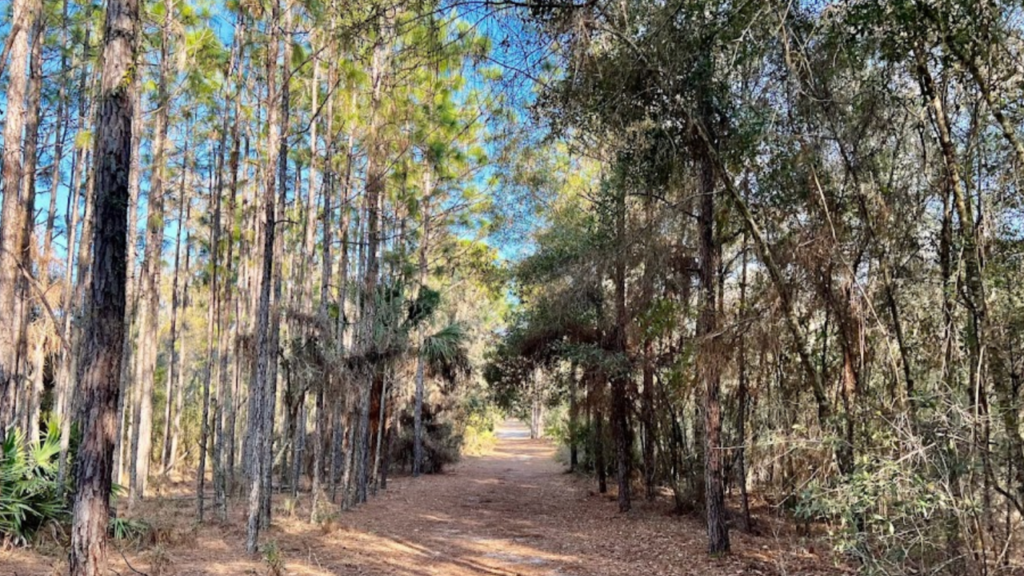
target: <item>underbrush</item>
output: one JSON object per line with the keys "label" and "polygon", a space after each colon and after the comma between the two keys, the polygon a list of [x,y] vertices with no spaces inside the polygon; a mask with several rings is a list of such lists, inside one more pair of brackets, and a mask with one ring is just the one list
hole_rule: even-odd
{"label": "underbrush", "polygon": [[[423,437],[421,471],[427,474],[442,473],[445,467],[457,462],[463,445],[463,436],[457,432],[452,422],[440,417],[438,408],[424,402],[422,414]],[[414,458],[414,418],[410,410],[400,415],[401,431],[391,447],[391,457],[394,465],[411,471]]]}
{"label": "underbrush", "polygon": [[[16,546],[33,546],[63,551],[69,546],[71,510],[74,487],[72,468],[77,447],[77,435],[73,434],[68,456],[68,473],[63,488],[59,482],[60,450],[60,422],[51,417],[35,442],[28,441],[25,433],[17,428],[9,429],[0,450],[0,542]],[[152,542],[154,532],[149,523],[139,519],[112,517],[109,526],[110,535],[119,543],[138,547]],[[115,496],[123,490],[116,484],[113,488]]]}
{"label": "underbrush", "polygon": [[477,456],[486,454],[492,450],[497,442],[497,438],[493,429],[479,428],[471,424],[466,426],[462,451],[464,455]]}
{"label": "underbrush", "polygon": [[[58,474],[60,451],[60,425],[52,418],[37,442],[28,442],[23,432],[16,428],[9,430],[2,446],[0,457],[0,539],[15,545],[26,545],[40,529],[52,522],[63,523],[70,520],[70,507],[63,497],[58,484]],[[68,483],[66,490],[71,489]]]}
{"label": "underbrush", "polygon": [[494,406],[489,404],[471,404],[467,407],[466,426],[463,434],[464,438],[462,453],[469,455],[480,455],[488,453],[495,447],[497,440],[495,429],[502,416]]}

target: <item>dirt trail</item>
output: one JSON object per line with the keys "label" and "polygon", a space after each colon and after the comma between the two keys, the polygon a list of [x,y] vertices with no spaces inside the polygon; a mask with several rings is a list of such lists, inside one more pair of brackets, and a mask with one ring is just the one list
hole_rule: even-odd
{"label": "dirt trail", "polygon": [[[275,500],[276,517],[266,540],[276,542],[287,574],[317,576],[340,575],[453,576],[554,576],[792,574],[841,573],[809,546],[789,536],[749,536],[733,531],[733,554],[721,559],[706,556],[703,523],[697,518],[678,518],[667,513],[667,503],[638,503],[630,514],[619,514],[614,500],[590,491],[590,484],[567,474],[554,458],[555,448],[549,441],[530,440],[526,427],[509,421],[499,428],[497,448],[485,456],[468,457],[448,474],[418,478],[396,477],[385,491],[355,511],[343,513],[324,527],[306,523],[305,497],[291,517],[284,498]],[[237,505],[230,523],[189,530],[191,503],[168,500],[149,503],[156,526],[179,526],[164,532],[167,541],[145,552],[127,554],[134,568],[154,576],[158,574],[183,576],[265,574],[268,570],[261,560],[243,554],[242,512]],[[0,552],[0,575],[51,574],[61,561],[28,551]],[[116,552],[113,566],[121,575],[133,574]]]}

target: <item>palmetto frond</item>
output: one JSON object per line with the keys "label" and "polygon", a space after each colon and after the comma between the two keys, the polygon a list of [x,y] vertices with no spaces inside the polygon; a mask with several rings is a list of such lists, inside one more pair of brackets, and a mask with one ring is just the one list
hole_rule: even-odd
{"label": "palmetto frond", "polygon": [[454,323],[425,338],[420,348],[420,352],[430,376],[440,377],[450,385],[454,384],[459,378],[468,376],[471,372],[471,367],[466,346],[468,335],[462,325],[458,323]]}

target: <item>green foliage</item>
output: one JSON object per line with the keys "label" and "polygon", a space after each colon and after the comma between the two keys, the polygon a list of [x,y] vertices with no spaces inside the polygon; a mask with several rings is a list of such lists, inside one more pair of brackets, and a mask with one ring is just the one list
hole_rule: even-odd
{"label": "green foliage", "polygon": [[422,286],[417,294],[416,299],[408,303],[408,312],[406,323],[409,328],[415,328],[432,317],[440,306],[441,302],[441,293],[426,286]]}
{"label": "green foliage", "polygon": [[464,438],[461,453],[469,455],[476,455],[485,453],[492,449],[497,442],[495,429],[502,416],[495,405],[480,395],[471,395],[463,401],[465,428],[463,434]]}
{"label": "green foliage", "polygon": [[69,513],[68,504],[62,497],[57,483],[60,449],[60,428],[55,418],[51,418],[38,442],[27,442],[24,433],[16,428],[8,430],[0,456],[0,537],[17,544],[27,544],[36,531],[49,522],[66,520]]}
{"label": "green foliage", "polygon": [[466,347],[467,335],[464,329],[459,323],[449,325],[425,338],[420,348],[421,353],[431,376],[440,377],[450,389],[460,377],[467,377],[471,371],[471,366]]}
{"label": "green foliage", "polygon": [[113,517],[109,523],[109,534],[116,540],[137,547],[147,540],[152,532],[152,526],[144,520],[131,518]]}
{"label": "green foliage", "polygon": [[261,552],[263,561],[267,568],[266,572],[267,576],[281,576],[285,571],[284,558],[281,550],[275,541],[270,541],[263,545]]}

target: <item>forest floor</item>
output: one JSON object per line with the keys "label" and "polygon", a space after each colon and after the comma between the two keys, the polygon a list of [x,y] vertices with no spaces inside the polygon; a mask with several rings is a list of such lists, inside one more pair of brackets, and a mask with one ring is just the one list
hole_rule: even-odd
{"label": "forest floor", "polygon": [[[593,483],[567,473],[555,459],[555,445],[545,440],[530,440],[523,425],[507,421],[498,431],[498,444],[486,455],[466,458],[448,473],[418,478],[398,477],[367,504],[321,525],[308,524],[308,495],[292,506],[285,496],[275,496],[275,517],[263,541],[275,543],[283,574],[310,576],[512,576],[809,575],[842,574],[848,571],[835,566],[822,543],[797,536],[789,524],[767,513],[757,516],[760,535],[748,535],[732,529],[732,553],[716,559],[707,555],[704,524],[700,518],[672,515],[670,502],[635,502],[633,511],[620,515],[613,497],[593,492]],[[154,527],[155,541],[141,550],[111,551],[111,568],[122,576],[139,573],[157,576],[271,575],[264,558],[245,555],[243,505],[235,504],[228,522],[209,522],[197,528],[193,521],[194,500],[169,496],[145,501],[133,515],[147,519]],[[42,546],[35,550],[0,550],[0,576],[29,576],[67,573],[61,550]]]}

